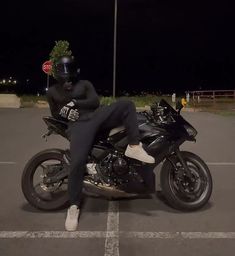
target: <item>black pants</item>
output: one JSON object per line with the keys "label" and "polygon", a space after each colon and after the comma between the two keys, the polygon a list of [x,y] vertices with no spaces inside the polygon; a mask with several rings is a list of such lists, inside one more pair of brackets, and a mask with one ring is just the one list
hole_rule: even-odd
{"label": "black pants", "polygon": [[88,120],[79,120],[69,125],[70,146],[71,156],[71,167],[68,184],[68,189],[70,204],[80,205],[81,201],[83,180],[86,166],[87,158],[92,146],[95,137],[98,130],[105,129],[111,129],[121,125],[124,125],[127,131],[128,143],[134,145],[139,143],[139,134],[137,122],[136,111],[134,104],[131,101],[121,100],[108,106],[101,107],[97,110],[95,112],[92,118]]}

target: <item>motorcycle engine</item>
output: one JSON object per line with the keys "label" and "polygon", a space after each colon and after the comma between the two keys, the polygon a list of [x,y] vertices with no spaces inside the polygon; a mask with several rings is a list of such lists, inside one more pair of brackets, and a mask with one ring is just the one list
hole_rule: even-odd
{"label": "motorcycle engine", "polygon": [[124,175],[129,171],[129,167],[127,162],[124,158],[120,157],[117,157],[112,164],[112,168],[114,173],[119,176],[123,176]]}
{"label": "motorcycle engine", "polygon": [[118,153],[109,153],[100,163],[97,167],[97,171],[102,178],[104,182],[105,182],[111,185],[120,185],[124,183],[128,183],[129,182],[130,174],[130,168],[128,162],[125,158],[126,157]]}

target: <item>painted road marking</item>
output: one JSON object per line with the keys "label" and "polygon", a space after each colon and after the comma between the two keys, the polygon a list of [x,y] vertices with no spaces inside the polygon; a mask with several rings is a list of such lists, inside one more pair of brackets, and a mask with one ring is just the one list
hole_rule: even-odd
{"label": "painted road marking", "polygon": [[6,161],[0,161],[0,164],[5,165],[12,165],[16,164],[16,162]]}
{"label": "painted road marking", "polygon": [[151,239],[235,239],[235,232],[120,232],[119,236],[123,237],[130,238]]}
{"label": "painted road marking", "polygon": [[119,202],[117,201],[110,201],[109,203],[107,221],[107,230],[105,244],[105,251],[104,255],[107,256],[119,256]]}
{"label": "painted road marking", "polygon": [[[206,162],[207,165],[216,166],[235,166],[235,162]],[[9,161],[0,161],[0,164],[5,165],[13,165],[17,164],[17,162]],[[159,165],[161,165],[160,163]]]}
{"label": "painted road marking", "polygon": [[[77,231],[73,232],[61,231],[0,231],[0,239],[41,239],[54,238],[65,239],[88,238],[97,238],[106,239],[105,245],[107,246],[105,251],[106,255],[112,255],[107,253],[113,252],[117,254],[111,254],[114,255],[119,255],[118,248],[117,244],[112,241],[119,240],[120,236],[122,238],[127,238],[150,239],[235,239],[235,232],[138,232],[132,231],[134,232],[119,231],[121,232],[115,231]],[[114,246],[113,249],[110,245]],[[111,237],[114,240],[110,240]]]}
{"label": "painted road marking", "polygon": [[73,232],[59,231],[31,231],[33,232],[25,231],[0,231],[0,238],[26,238],[106,238],[107,235],[105,231],[77,231]]}
{"label": "painted road marking", "polygon": [[205,164],[212,166],[235,166],[235,163],[233,162],[208,162]]}
{"label": "painted road marking", "polygon": [[[235,166],[235,163],[233,162],[206,162],[207,165],[222,166]],[[7,161],[3,161],[1,162],[0,160],[0,164],[5,165],[3,164],[7,165],[10,164],[8,165],[14,164],[18,164],[15,162]],[[158,164],[161,165],[163,164]]]}

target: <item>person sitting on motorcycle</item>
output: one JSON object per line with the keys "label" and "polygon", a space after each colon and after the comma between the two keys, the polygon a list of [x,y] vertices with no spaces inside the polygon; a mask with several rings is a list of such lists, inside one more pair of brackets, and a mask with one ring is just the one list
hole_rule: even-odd
{"label": "person sitting on motorcycle", "polygon": [[126,130],[128,139],[128,145],[125,152],[125,156],[147,163],[154,163],[155,159],[146,153],[140,142],[135,105],[131,101],[125,100],[120,100],[107,106],[100,107],[99,98],[91,82],[79,79],[79,71],[75,63],[75,58],[68,56],[62,56],[55,66],[55,77],[58,83],[50,87],[47,93],[47,96],[52,116],[59,119],[68,121],[68,136],[70,140],[71,163],[70,168],[71,168],[68,179],[68,191],[70,203],[65,223],[65,229],[69,231],[73,231],[77,229],[80,205],[81,201],[83,180],[86,167],[87,158],[95,137],[98,130],[105,129],[111,129],[123,124]]}

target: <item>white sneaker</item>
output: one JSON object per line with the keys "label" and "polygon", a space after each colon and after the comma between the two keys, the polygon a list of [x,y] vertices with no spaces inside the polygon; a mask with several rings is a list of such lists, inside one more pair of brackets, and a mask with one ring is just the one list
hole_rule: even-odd
{"label": "white sneaker", "polygon": [[77,206],[78,205],[74,205],[70,206],[70,207],[67,212],[67,215],[65,223],[65,229],[68,231],[76,231],[78,224],[78,219],[80,211]]}
{"label": "white sneaker", "polygon": [[125,155],[128,157],[133,158],[140,161],[148,163],[155,163],[155,159],[151,156],[147,154],[147,152],[143,149],[141,141],[140,144],[136,146],[132,147],[131,148],[128,144],[126,151],[125,150]]}

